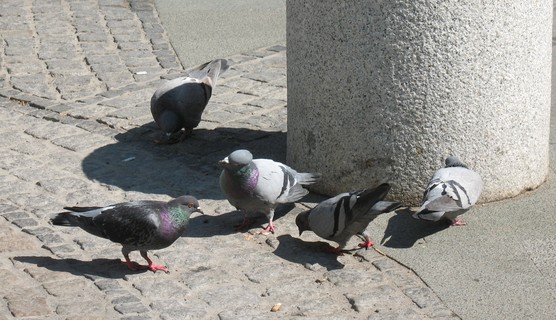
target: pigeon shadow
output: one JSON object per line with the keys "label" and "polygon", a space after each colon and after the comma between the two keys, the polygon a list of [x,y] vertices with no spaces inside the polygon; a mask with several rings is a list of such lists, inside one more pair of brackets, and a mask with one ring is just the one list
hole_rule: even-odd
{"label": "pigeon shadow", "polygon": [[325,250],[331,246],[328,243],[320,241],[314,242],[307,242],[287,234],[285,235],[281,235],[277,237],[279,244],[273,253],[277,256],[285,260],[305,266],[317,264],[329,270],[327,271],[341,269],[345,266],[337,261],[337,256]]}
{"label": "pigeon shadow", "polygon": [[411,216],[414,212],[407,208],[395,211],[395,215],[390,218],[381,241],[382,246],[394,248],[411,248],[418,240],[448,228],[450,226],[446,223],[440,222],[433,222],[415,219]]}
{"label": "pigeon shadow", "polygon": [[[244,219],[244,213],[241,211],[235,210],[230,212],[217,215],[209,215],[207,214],[194,217],[190,219],[189,224],[187,228],[182,236],[187,237],[210,237],[245,232],[254,228],[262,230],[268,224],[268,219],[262,214],[250,215],[249,218],[252,224],[247,228],[239,230],[234,226],[242,223]],[[274,221],[276,221],[287,214],[295,208],[295,204],[288,203],[280,206],[275,209]]]}
{"label": "pigeon shadow", "polygon": [[126,275],[147,272],[152,272],[147,270],[132,271],[125,266],[121,260],[117,259],[94,259],[90,261],[83,261],[71,258],[57,259],[47,256],[17,256],[12,259],[20,262],[30,264],[34,264],[38,267],[44,268],[56,272],[66,272],[78,276],[83,276],[93,280],[97,277],[117,279],[123,279]]}
{"label": "pigeon shadow", "polygon": [[250,150],[256,158],[268,158],[285,163],[286,153],[286,133],[237,128],[220,127],[211,130],[203,129],[195,129],[190,137],[176,144],[158,144],[153,141],[162,133],[153,121],[115,136],[117,142],[98,148],[85,157],[82,162],[82,170],[88,178],[104,184],[115,186],[126,191],[135,191],[151,194],[161,194],[175,197],[185,194],[191,194],[201,199],[225,199],[219,188],[219,177],[221,170],[217,165],[218,161],[237,149],[244,148]]}

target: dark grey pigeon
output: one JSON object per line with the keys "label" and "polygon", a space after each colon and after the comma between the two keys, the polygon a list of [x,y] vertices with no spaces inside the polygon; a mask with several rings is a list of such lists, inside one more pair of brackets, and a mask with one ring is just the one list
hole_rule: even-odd
{"label": "dark grey pigeon", "polygon": [[413,218],[431,221],[438,221],[443,220],[448,222],[453,226],[461,226],[466,224],[459,220],[458,216],[469,210],[478,200],[482,191],[483,185],[483,181],[478,173],[468,168],[464,163],[454,156],[450,156],[445,159],[445,167],[436,171],[430,181],[424,193],[422,204],[418,212],[413,214]]}
{"label": "dark grey pigeon", "polygon": [[[58,213],[51,221],[53,225],[70,226],[77,226],[94,235],[122,244],[122,252],[125,258],[125,263],[130,270],[148,269],[154,272],[158,270],[169,272],[164,266],[154,264],[147,255],[147,250],[152,250],[166,248],[176,241],[184,231],[189,221],[190,215],[194,212],[202,212],[196,198],[185,195],[166,202],[160,201],[138,201],[121,203],[104,207],[65,207],[69,212]],[[142,257],[147,261],[149,265],[141,265],[130,260],[129,253],[138,249]]]}
{"label": "dark grey pigeon", "polygon": [[151,112],[155,121],[165,134],[165,139],[159,141],[165,143],[174,143],[182,140],[192,133],[193,128],[197,127],[201,120],[202,113],[207,105],[217,81],[218,76],[229,68],[227,60],[222,59],[218,59],[206,63],[192,70],[187,77],[182,77],[171,80],[165,83],[157,89],[151,99]]}
{"label": "dark grey pigeon", "polygon": [[264,213],[269,221],[268,227],[262,231],[263,234],[274,233],[275,229],[273,222],[274,210],[280,204],[295,202],[300,199],[309,192],[301,186],[317,182],[322,176],[318,173],[299,173],[285,164],[267,159],[254,159],[251,153],[247,150],[236,150],[218,164],[224,168],[220,176],[220,185],[229,202],[239,210],[245,211],[245,221],[238,227],[241,228],[249,225],[248,214],[257,213]]}
{"label": "dark grey pigeon", "polygon": [[386,196],[390,189],[390,184],[384,183],[373,189],[366,189],[355,192],[347,193],[342,193],[334,197],[320,203],[312,209],[301,213],[296,218],[296,224],[299,229],[300,236],[303,231],[312,231],[319,236],[325,239],[335,241],[340,245],[336,248],[331,248],[330,251],[339,255],[351,237],[357,234],[364,238],[364,242],[358,246],[368,248],[373,245],[366,230],[367,226],[379,215],[399,208],[402,205],[398,202],[382,201]]}

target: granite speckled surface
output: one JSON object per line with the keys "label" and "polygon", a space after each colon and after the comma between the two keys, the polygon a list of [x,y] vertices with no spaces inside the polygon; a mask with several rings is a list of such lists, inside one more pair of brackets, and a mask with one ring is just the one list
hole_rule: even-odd
{"label": "granite speckled surface", "polygon": [[501,1],[472,5],[456,1],[379,1],[372,4],[367,2],[306,1],[288,0],[287,5],[288,78],[288,162],[300,170],[327,172],[322,182],[313,186],[311,190],[330,195],[388,181],[393,185],[391,197],[416,205],[421,200],[423,188],[435,170],[442,166],[445,156],[456,155],[481,174],[486,185],[480,202],[492,201],[517,195],[525,190],[535,188],[545,181],[548,172],[552,1]]}

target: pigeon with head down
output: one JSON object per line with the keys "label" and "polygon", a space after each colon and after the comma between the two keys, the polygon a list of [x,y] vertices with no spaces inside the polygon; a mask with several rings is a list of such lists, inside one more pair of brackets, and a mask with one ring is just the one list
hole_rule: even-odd
{"label": "pigeon with head down", "polygon": [[425,190],[421,207],[413,216],[413,218],[431,221],[438,221],[443,220],[448,222],[453,226],[459,226],[466,224],[458,219],[458,216],[469,210],[478,200],[482,191],[483,185],[483,181],[478,173],[468,168],[464,163],[454,156],[450,156],[445,159],[445,167],[437,170],[434,174]]}
{"label": "pigeon with head down", "polygon": [[383,201],[390,189],[390,184],[384,183],[375,188],[362,190],[348,193],[342,193],[332,198],[326,200],[320,203],[312,209],[301,213],[296,218],[296,224],[298,227],[300,236],[305,231],[312,231],[317,235],[325,239],[337,242],[339,246],[329,250],[339,255],[353,235],[360,235],[364,238],[364,242],[358,245],[361,247],[370,248],[373,244],[366,230],[367,226],[380,214],[393,211],[402,205],[398,202]]}
{"label": "pigeon with head down", "polygon": [[[189,221],[190,215],[194,212],[202,213],[198,201],[194,197],[185,195],[166,202],[160,201],[138,201],[121,203],[104,207],[64,207],[68,212],[58,213],[51,221],[53,225],[70,226],[76,226],[96,236],[108,239],[114,242],[122,244],[122,251],[127,267],[132,270],[148,269],[154,272],[158,270],[169,272],[164,266],[154,264],[147,254],[147,250],[152,250],[166,248],[176,241],[184,231]],[[148,265],[141,265],[130,260],[129,253],[136,250],[140,251],[141,256],[147,261]]]}
{"label": "pigeon with head down", "polygon": [[[193,128],[197,127],[201,120],[201,116],[211,97],[212,91],[215,87],[218,76],[229,68],[227,60],[222,59],[218,59],[206,63],[190,71],[187,77],[182,77],[171,80],[165,83],[157,89],[151,99],[151,112],[156,123],[162,130],[164,134],[164,139],[159,142],[163,143],[174,143],[182,140],[192,133]],[[183,133],[180,129],[184,129]]]}
{"label": "pigeon with head down", "polygon": [[239,210],[245,211],[245,220],[239,227],[249,226],[248,215],[254,213],[263,213],[269,220],[268,226],[262,233],[266,234],[270,232],[274,233],[275,227],[273,223],[274,211],[279,204],[289,203],[297,201],[309,192],[301,186],[317,182],[322,176],[318,173],[300,173],[285,164],[268,159],[253,159],[252,153],[247,150],[236,150],[218,163],[223,169],[220,176],[220,185],[229,202]]}

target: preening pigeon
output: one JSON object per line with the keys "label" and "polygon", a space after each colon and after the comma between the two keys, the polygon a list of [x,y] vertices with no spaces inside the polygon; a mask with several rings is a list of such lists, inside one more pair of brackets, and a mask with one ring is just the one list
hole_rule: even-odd
{"label": "preening pigeon", "polygon": [[312,231],[319,236],[325,239],[337,242],[339,246],[330,250],[330,251],[341,255],[341,250],[345,247],[350,238],[356,234],[361,235],[365,241],[358,246],[367,248],[373,245],[366,230],[367,226],[380,214],[393,211],[402,205],[398,202],[381,201],[384,199],[391,188],[389,184],[385,183],[373,189],[366,189],[349,193],[342,193],[332,198],[326,200],[320,203],[312,209],[301,213],[296,218],[296,223],[300,236],[303,231]]}
{"label": "preening pigeon", "polygon": [[[166,143],[174,143],[186,138],[199,123],[203,112],[211,97],[212,91],[216,85],[217,78],[222,73],[227,70],[229,66],[227,60],[222,59],[218,59],[206,63],[192,70],[187,77],[182,77],[171,80],[165,83],[157,89],[151,99],[151,112],[155,121],[165,134],[167,141],[160,141]],[[183,127],[185,131],[171,139],[172,134],[179,132]]]}
{"label": "preening pigeon", "polygon": [[483,186],[483,181],[478,173],[470,169],[456,157],[452,156],[445,159],[445,167],[436,171],[430,181],[424,193],[422,204],[418,212],[412,215],[414,218],[432,221],[447,220],[453,225],[465,225],[465,223],[458,220],[458,216],[466,212],[472,206],[476,203],[480,196]]}
{"label": "preening pigeon", "polygon": [[[164,266],[154,264],[147,255],[147,250],[163,249],[169,246],[179,238],[185,229],[193,212],[203,213],[196,198],[185,195],[166,202],[158,201],[140,201],[121,203],[104,207],[65,207],[69,212],[58,213],[51,221],[53,225],[70,226],[77,226],[94,235],[122,244],[122,252],[125,258],[125,263],[130,270],[148,269],[154,272],[158,270],[169,272]],[[129,253],[138,249],[142,257],[147,261],[149,265],[141,265],[130,260]]]}
{"label": "preening pigeon", "polygon": [[295,202],[300,199],[309,192],[300,185],[307,185],[317,182],[322,176],[318,173],[299,173],[287,165],[267,159],[254,159],[251,153],[247,150],[236,150],[218,163],[223,169],[220,178],[220,185],[229,202],[235,207],[245,212],[245,219],[239,228],[249,225],[248,214],[259,212],[265,214],[269,221],[268,227],[262,231],[263,234],[274,233],[275,229],[273,222],[274,210],[279,204]]}

